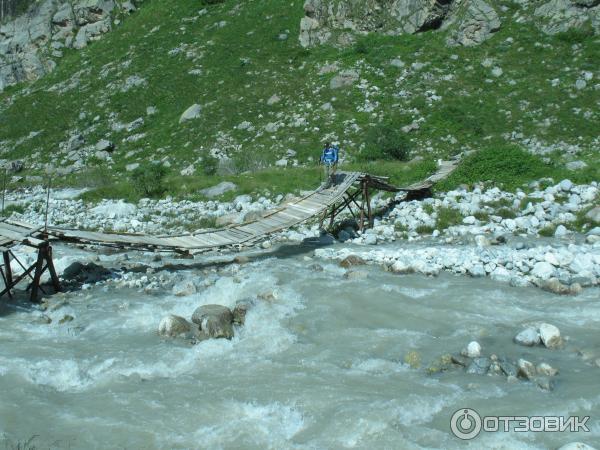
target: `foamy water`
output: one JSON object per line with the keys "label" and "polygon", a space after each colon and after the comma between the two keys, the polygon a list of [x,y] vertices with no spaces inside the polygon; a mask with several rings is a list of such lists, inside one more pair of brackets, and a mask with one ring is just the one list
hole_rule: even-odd
{"label": "foamy water", "polygon": [[[47,313],[54,321],[49,325],[32,324],[39,311],[8,307],[0,317],[0,435],[11,446],[35,436],[37,448],[242,448],[246,449],[397,448],[484,448],[531,449],[554,448],[571,441],[600,442],[600,368],[587,365],[575,350],[600,351],[598,290],[589,290],[577,297],[560,297],[531,288],[514,288],[488,280],[445,275],[435,278],[393,275],[370,266],[368,279],[344,280],[341,268],[324,262],[324,272],[313,272],[300,256],[251,263],[190,297],[176,297],[167,292],[149,295],[134,290],[97,287],[69,295],[67,306]],[[424,368],[443,354],[457,352],[474,338],[482,344],[484,353],[548,363],[560,370],[554,392],[546,392],[527,382],[511,384],[501,377],[468,375],[460,371],[429,375]],[[233,306],[236,300],[272,292],[274,300],[259,300],[232,341],[212,340],[195,345],[160,339],[155,331],[162,316],[171,313],[189,317],[198,305],[213,303]],[[467,406],[484,414],[526,415],[531,414],[590,415],[590,434],[501,433],[482,435],[470,444],[451,436],[448,422],[454,411]],[[526,323],[544,321],[556,324],[569,339],[564,350],[517,347],[511,339]],[[410,350],[420,353],[422,368],[411,368],[403,359]],[[189,270],[184,275],[201,281],[201,271]],[[76,319],[60,326],[57,321],[67,313]]]}

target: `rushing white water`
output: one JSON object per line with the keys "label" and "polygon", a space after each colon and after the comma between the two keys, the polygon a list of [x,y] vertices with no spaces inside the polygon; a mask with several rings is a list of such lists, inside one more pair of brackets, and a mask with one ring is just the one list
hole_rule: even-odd
{"label": "rushing white water", "polygon": [[[148,295],[135,290],[100,287],[67,295],[68,305],[46,313],[54,320],[48,326],[32,323],[40,313],[35,309],[6,306],[0,317],[0,434],[10,448],[34,435],[37,448],[236,448],[261,449],[367,448],[371,449],[440,448],[482,448],[531,449],[554,448],[571,441],[600,442],[600,368],[586,363],[575,349],[600,352],[598,289],[591,289],[576,297],[560,297],[532,288],[514,288],[486,279],[473,279],[445,274],[433,279],[417,275],[398,276],[369,266],[367,279],[344,280],[344,270],[332,263],[323,263],[324,272],[313,271],[303,256],[263,260],[242,266],[239,272],[221,276],[216,283],[189,297],[175,297],[169,292]],[[460,370],[428,375],[425,367],[441,355],[458,351],[474,338],[482,344],[484,353],[548,363],[560,370],[554,391],[546,392],[527,382],[509,383],[502,377],[468,375]],[[233,307],[235,300],[273,292],[273,300],[259,300],[232,341],[211,339],[194,346],[178,341],[161,339],[156,332],[159,319],[169,313],[189,317],[200,304],[216,303]],[[468,444],[451,435],[448,421],[456,409],[472,407],[484,415],[590,415],[590,433],[484,433]],[[544,321],[556,324],[569,339],[563,350],[518,347],[511,339],[527,322]],[[418,351],[424,365],[417,370],[402,362],[409,351]],[[193,280],[205,277],[200,270],[190,270],[184,273]],[[57,322],[67,313],[76,320],[62,325]]]}

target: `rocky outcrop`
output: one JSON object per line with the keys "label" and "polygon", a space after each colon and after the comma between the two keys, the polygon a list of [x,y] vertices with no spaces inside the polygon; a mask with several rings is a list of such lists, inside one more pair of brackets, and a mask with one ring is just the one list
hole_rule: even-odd
{"label": "rocky outcrop", "polygon": [[492,6],[483,0],[307,0],[304,5],[305,15],[301,22],[300,44],[305,47],[324,43],[347,44],[353,40],[353,34],[359,32],[381,32],[392,35],[410,34],[435,29],[451,29],[449,44],[470,46],[481,43],[500,27],[500,18]]}
{"label": "rocky outcrop", "polygon": [[52,71],[56,65],[55,60],[61,57],[64,48],[82,49],[91,41],[98,39],[112,28],[113,18],[118,11],[129,13],[135,9],[134,5],[128,1],[116,4],[114,0],[76,0],[72,2],[61,0],[45,0],[41,2],[36,2],[28,12],[10,22],[0,25],[0,92],[6,87],[24,81],[33,81]]}
{"label": "rocky outcrop", "polygon": [[547,33],[553,34],[565,32],[571,29],[592,29],[596,34],[600,34],[600,0],[551,0],[535,9],[534,15],[538,19],[541,29]]}
{"label": "rocky outcrop", "polygon": [[465,1],[455,7],[449,17],[444,23],[442,28],[451,30],[447,42],[450,45],[474,46],[480,44],[489,38],[492,34],[500,29],[501,23],[499,16],[496,12],[490,5],[483,1]]}

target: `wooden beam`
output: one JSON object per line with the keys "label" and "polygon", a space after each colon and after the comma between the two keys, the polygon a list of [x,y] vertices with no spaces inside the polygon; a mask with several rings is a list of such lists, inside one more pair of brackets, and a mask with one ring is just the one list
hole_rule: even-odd
{"label": "wooden beam", "polygon": [[4,267],[5,277],[3,272],[3,275],[5,286],[9,287],[8,295],[12,298],[12,294],[11,289],[13,285],[13,278],[11,266],[10,261],[10,253],[8,250],[3,252]]}
{"label": "wooden beam", "polygon": [[36,265],[35,263],[34,265],[33,265],[27,269],[15,279],[14,278],[12,286],[8,287],[1,292],[0,293],[0,297],[5,294],[11,289],[17,285],[22,279],[28,276],[30,276],[31,272],[35,269]]}
{"label": "wooden beam", "polygon": [[10,299],[11,298],[12,300],[12,296],[11,287],[12,287],[10,283],[8,283],[7,278],[5,275],[5,274],[1,267],[0,270],[0,274],[4,282],[5,288],[5,290],[8,294]]}
{"label": "wooden beam", "polygon": [[53,262],[52,255],[52,246],[48,245],[46,253],[46,259],[47,263],[46,265],[50,273],[51,280],[56,292],[58,292],[61,290],[60,281],[55,269]]}
{"label": "wooden beam", "polygon": [[31,287],[31,293],[30,300],[33,302],[38,302],[38,290],[40,287],[40,280],[45,268],[44,266],[44,262],[46,258],[47,245],[39,248],[37,261],[35,265],[35,271]]}
{"label": "wooden beam", "polygon": [[371,206],[371,202],[369,188],[368,183],[365,188],[366,203],[367,207],[367,211],[369,223],[369,228],[373,228],[373,219]]}
{"label": "wooden beam", "polygon": [[362,232],[364,229],[364,222],[365,210],[364,205],[365,207],[366,191],[366,181],[363,180],[361,183],[362,199],[360,209],[360,217],[359,230]]}

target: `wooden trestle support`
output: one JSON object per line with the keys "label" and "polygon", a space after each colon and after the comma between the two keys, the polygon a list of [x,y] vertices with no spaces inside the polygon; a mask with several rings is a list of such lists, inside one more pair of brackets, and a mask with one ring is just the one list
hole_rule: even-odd
{"label": "wooden trestle support", "polygon": [[[355,186],[344,193],[340,201],[334,204],[323,213],[320,222],[320,228],[323,229],[324,222],[329,218],[328,230],[332,228],[336,218],[340,213],[347,209],[357,222],[361,232],[373,226],[373,214],[371,206],[371,181],[368,177],[364,177],[359,181],[359,185]],[[358,201],[360,198],[360,204]]]}
{"label": "wooden trestle support", "polygon": [[[47,241],[43,241],[35,246],[37,250],[37,258],[35,263],[27,268],[11,250],[7,248],[0,248],[3,255],[3,265],[0,266],[0,275],[4,281],[5,289],[0,292],[0,297],[6,294],[12,299],[12,291],[24,278],[28,277],[32,280],[27,290],[30,290],[30,300],[33,302],[38,302],[38,292],[42,291],[43,294],[47,294],[41,285],[41,277],[48,270],[52,284],[56,292],[61,291],[60,282],[55,269],[52,258],[52,248]],[[11,264],[14,260],[24,271],[15,278],[13,278],[13,272]]]}

